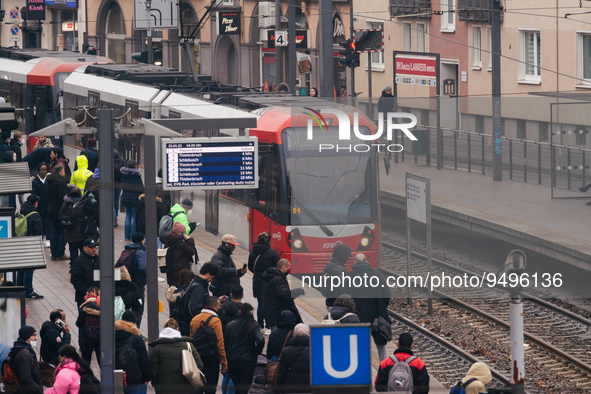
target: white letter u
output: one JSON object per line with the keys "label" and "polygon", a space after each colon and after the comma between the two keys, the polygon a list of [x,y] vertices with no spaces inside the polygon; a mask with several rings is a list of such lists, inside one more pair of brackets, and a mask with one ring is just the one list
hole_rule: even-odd
{"label": "white letter u", "polygon": [[346,370],[342,371],[336,371],[332,365],[330,336],[324,334],[323,339],[324,367],[326,372],[332,377],[341,379],[349,377],[354,374],[358,367],[358,358],[357,339],[357,335],[349,335],[350,347],[350,365]]}

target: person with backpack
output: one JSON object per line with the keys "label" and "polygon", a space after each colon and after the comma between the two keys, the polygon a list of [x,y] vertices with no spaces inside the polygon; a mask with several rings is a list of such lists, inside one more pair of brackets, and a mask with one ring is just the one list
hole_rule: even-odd
{"label": "person with backpack", "polygon": [[[22,205],[20,211],[15,220],[15,231],[17,236],[42,236],[43,232],[43,222],[41,216],[37,211],[38,202],[39,200],[37,196],[31,194]],[[40,299],[45,298],[33,290],[33,280],[34,270],[19,270],[17,273],[17,286],[24,286],[25,294],[26,298],[35,299]]]}
{"label": "person with backpack", "polygon": [[[336,244],[333,250],[333,253],[330,260],[324,268],[322,273],[326,276],[336,276],[340,278],[347,273],[345,265],[347,261],[351,256],[352,248],[344,244]],[[332,290],[330,286],[321,287],[321,294],[327,299],[325,301],[327,308],[333,306],[334,302],[338,296],[340,296],[342,292],[342,288],[336,288]],[[331,283],[330,279],[327,283]]]}
{"label": "person with backpack", "polygon": [[169,286],[176,285],[179,280],[179,274],[182,269],[191,269],[191,265],[194,261],[194,255],[195,257],[195,261],[198,261],[198,255],[195,246],[195,241],[193,238],[189,238],[185,233],[185,228],[181,223],[175,222],[172,231],[165,236],[164,241],[165,247],[168,248],[166,262],[167,260],[166,268],[160,270],[166,274],[167,278],[167,282]]}
{"label": "person with backpack", "polygon": [[276,329],[278,318],[280,313],[285,310],[289,310],[293,312],[296,317],[298,323],[302,322],[299,312],[294,302],[294,299],[305,294],[305,290],[301,288],[291,290],[287,279],[290,269],[290,262],[286,259],[280,259],[277,264],[277,267],[273,267],[266,270],[263,276],[265,283],[262,294],[262,298],[264,301],[263,308],[263,312],[265,320],[272,331]]}
{"label": "person with backpack", "polygon": [[80,189],[84,190],[88,178],[94,174],[88,170],[88,161],[87,157],[83,155],[79,155],[76,159],[77,167],[78,169],[73,173],[71,177],[70,182]]}
{"label": "person with backpack", "polygon": [[127,311],[123,313],[121,320],[115,321],[115,341],[116,369],[121,369],[126,372],[126,385],[124,388],[124,394],[145,394],[147,391],[147,382],[151,381],[153,377],[150,360],[148,354],[144,341],[136,324],[136,315],[131,311]]}
{"label": "person with backpack", "polygon": [[269,326],[265,331],[265,326],[262,305],[261,291],[264,284],[263,274],[268,268],[275,267],[280,258],[279,255],[275,249],[271,248],[270,244],[271,238],[269,232],[262,232],[257,237],[257,242],[254,243],[248,259],[248,268],[253,274],[252,292],[258,303],[257,310],[257,321],[262,331],[263,329],[266,336],[270,334]]}
{"label": "person with backpack", "polygon": [[220,297],[225,295],[226,297],[230,297],[230,290],[232,286],[240,284],[240,279],[246,272],[247,268],[246,263],[242,269],[238,270],[231,256],[233,252],[238,245],[235,235],[227,234],[222,237],[221,244],[211,259],[211,263],[217,265],[220,269],[220,274],[212,283],[211,290],[213,295]]}
{"label": "person with backpack", "polygon": [[201,312],[191,320],[190,327],[190,335],[196,348],[199,353],[204,366],[202,370],[208,383],[203,387],[197,391],[200,393],[215,394],[218,382],[221,364],[221,373],[225,376],[228,367],[221,321],[218,316],[218,312],[220,308],[220,301],[216,296],[207,297],[207,301]]}
{"label": "person with backpack", "polygon": [[[19,335],[12,348],[8,356],[4,363],[8,362],[11,369],[18,379],[20,386],[16,391],[8,390],[18,394],[43,394],[43,386],[36,354],[34,349],[37,343],[37,335],[36,331],[33,327],[25,325],[19,329]],[[3,375],[5,386],[7,382]]]}
{"label": "person with backpack", "polygon": [[265,343],[265,340],[253,315],[253,308],[249,303],[244,303],[240,308],[237,318],[228,324],[224,333],[225,348],[228,365],[228,371],[232,380],[236,394],[247,394],[253,378],[258,356],[262,351]]}
{"label": "person with backpack", "polygon": [[286,310],[281,312],[278,318],[277,327],[269,336],[266,351],[266,356],[268,360],[275,361],[280,354],[284,346],[293,336],[294,327],[298,324],[295,314],[291,310]]}
{"label": "person with backpack", "polygon": [[[115,149],[113,149],[114,167],[114,227],[118,227],[117,221],[120,203],[121,189],[121,169],[125,166],[125,162],[118,151]],[[141,232],[145,234],[145,230],[137,230]],[[98,173],[97,176],[98,179]]]}
{"label": "person with backpack", "polygon": [[275,384],[273,388],[274,392],[281,393],[307,393],[311,392],[310,379],[310,353],[309,349],[310,343],[310,330],[308,326],[302,323],[298,323],[294,329],[293,338],[288,342],[286,347],[282,350]]}
{"label": "person with backpack", "polygon": [[170,216],[172,217],[173,221],[182,224],[185,228],[185,234],[188,235],[192,233],[198,225],[193,221],[189,222],[188,217],[190,214],[193,206],[193,202],[188,198],[183,198],[180,204],[175,204],[170,210]]}
{"label": "person with backpack", "polygon": [[139,170],[137,168],[137,162],[131,159],[127,161],[127,166],[121,168],[121,189],[122,187],[121,204],[124,206],[126,215],[125,224],[125,240],[131,240],[132,234],[136,232],[135,222],[137,207],[139,203],[139,197],[144,191],[144,187]]}
{"label": "person with backpack", "polygon": [[84,236],[81,231],[81,225],[77,219],[73,217],[73,207],[82,197],[80,190],[76,187],[72,187],[69,192],[64,198],[64,202],[61,207],[59,216],[65,231],[65,240],[68,242],[70,254],[70,266],[82,252],[83,246]]}
{"label": "person with backpack", "polygon": [[92,238],[88,238],[83,243],[83,252],[72,264],[70,268],[71,282],[75,289],[75,300],[79,309],[85,299],[89,288],[100,286],[100,282],[94,280],[94,271],[100,270],[100,258],[97,252],[98,244]]}
{"label": "person with backpack", "polygon": [[407,392],[411,391],[414,394],[427,394],[429,391],[429,382],[430,380],[425,363],[412,352],[413,345],[413,336],[409,333],[401,333],[397,342],[397,348],[392,356],[388,357],[381,361],[375,381],[375,389],[379,392],[397,392],[395,391]]}
{"label": "person with backpack", "polygon": [[492,379],[491,371],[485,363],[477,362],[472,365],[464,378],[455,386],[450,390],[450,394],[477,394],[486,392],[486,386]]}
{"label": "person with backpack", "polygon": [[180,331],[184,335],[189,335],[190,331],[190,325],[195,316],[199,315],[206,304],[209,296],[209,286],[212,281],[219,273],[219,268],[215,265],[210,263],[206,263],[201,267],[199,275],[195,276],[193,281],[179,296],[177,303]]}
{"label": "person with backpack", "polygon": [[90,287],[85,295],[84,300],[79,309],[79,315],[76,321],[76,326],[80,328],[81,332],[79,338],[80,352],[83,359],[90,365],[93,351],[94,351],[97,362],[100,367],[100,291],[98,287]]}
{"label": "person with backpack", "polygon": [[328,308],[328,312],[324,319],[329,320],[337,321],[341,324],[351,324],[360,323],[360,318],[359,318],[355,309],[356,305],[354,301],[350,295],[346,294],[341,294],[335,301],[333,306]]}
{"label": "person with backpack", "polygon": [[90,367],[80,356],[74,347],[68,344],[61,347],[58,352],[59,363],[56,368],[54,385],[46,390],[44,394],[73,394],[89,392],[83,382],[87,382],[90,375],[94,381],[98,382],[95,377]]}
{"label": "person with backpack", "polygon": [[48,174],[48,166],[46,163],[42,163],[37,166],[37,175],[32,177],[31,176],[32,188],[32,194],[38,196],[39,200],[37,210],[41,216],[43,223],[43,228],[44,244],[46,247],[50,247],[51,231],[51,223],[47,199],[47,187],[45,182]]}
{"label": "person with backpack", "polygon": [[156,394],[194,394],[195,392],[191,384],[182,374],[182,356],[183,350],[190,350],[199,369],[203,371],[204,365],[199,354],[193,345],[191,338],[182,335],[178,330],[178,326],[175,320],[171,318],[164,323],[164,328],[160,333],[158,339],[148,344],[153,348],[150,354],[151,367],[153,374],[152,384],[155,390]]}
{"label": "person with backpack", "polygon": [[179,313],[180,301],[177,305],[180,296],[183,291],[188,288],[193,281],[195,276],[193,272],[187,269],[182,269],[179,274],[179,283],[175,286],[169,286],[166,292],[166,297],[169,304],[169,317],[179,321]]}
{"label": "person with backpack", "polygon": [[81,232],[85,239],[90,238],[97,240],[99,239],[100,235],[99,192],[100,184],[97,182],[89,188],[87,182],[87,189],[78,203],[74,205],[72,214],[79,223],[81,223]]}
{"label": "person with backpack", "polygon": [[65,177],[66,173],[64,168],[61,164],[57,164],[53,169],[52,173],[47,176],[46,184],[47,186],[47,199],[52,227],[51,236],[51,260],[55,261],[64,260],[68,260],[69,256],[65,255],[65,230],[62,225],[61,220],[59,217],[60,210],[64,201],[64,197],[69,193],[68,181]]}
{"label": "person with backpack", "polygon": [[140,327],[144,308],[146,277],[146,255],[144,243],[145,236],[141,233],[137,232],[132,235],[132,242],[126,245],[119,259],[115,265],[115,268],[125,266],[129,272],[132,281],[137,287],[135,298],[139,300],[139,308],[132,311],[136,314],[137,326]]}
{"label": "person with backpack", "polygon": [[[371,266],[367,261],[365,255],[360,253],[355,256],[353,265],[351,271],[348,275],[351,279],[351,283],[356,283],[355,278],[378,278],[377,286],[359,287],[352,286],[343,290],[349,293],[353,298],[359,319],[363,323],[368,323],[372,325],[372,337],[377,349],[380,360],[385,359],[388,355],[387,349],[386,345],[391,338],[391,322],[387,309],[389,305],[391,297],[391,293],[390,288],[381,272]],[[365,283],[373,283],[371,280]]]}

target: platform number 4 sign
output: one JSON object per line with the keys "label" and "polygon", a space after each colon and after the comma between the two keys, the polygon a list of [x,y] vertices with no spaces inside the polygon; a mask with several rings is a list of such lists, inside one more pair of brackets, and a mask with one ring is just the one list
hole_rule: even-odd
{"label": "platform number 4 sign", "polygon": [[275,34],[275,46],[286,46],[288,45],[287,40],[287,31],[276,31]]}

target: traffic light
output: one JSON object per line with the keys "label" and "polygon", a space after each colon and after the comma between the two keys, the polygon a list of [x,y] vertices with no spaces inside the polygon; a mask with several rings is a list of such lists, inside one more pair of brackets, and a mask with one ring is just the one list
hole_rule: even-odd
{"label": "traffic light", "polygon": [[87,46],[85,53],[91,55],[97,55],[97,51],[95,47],[91,46]]}
{"label": "traffic light", "polygon": [[162,66],[163,58],[162,49],[160,48],[153,48],[153,64],[158,66]]}
{"label": "traffic light", "polygon": [[355,52],[355,42],[350,39],[340,42],[339,45],[345,49],[339,51],[339,54],[345,56],[345,59],[341,59],[339,62],[347,67],[355,68],[360,66],[359,54]]}
{"label": "traffic light", "polygon": [[141,51],[143,52],[132,53],[132,59],[135,60],[139,61],[141,63],[148,63],[148,52],[146,51]]}

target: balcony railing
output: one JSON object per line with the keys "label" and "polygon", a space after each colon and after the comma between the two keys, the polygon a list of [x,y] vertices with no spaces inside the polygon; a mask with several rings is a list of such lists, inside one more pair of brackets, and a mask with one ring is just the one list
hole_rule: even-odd
{"label": "balcony railing", "polygon": [[432,13],[431,4],[431,0],[390,0],[390,13],[391,17],[405,17],[426,18],[430,18]]}
{"label": "balcony railing", "polygon": [[[459,20],[462,21],[474,22],[489,23],[492,21],[492,0],[458,0],[458,5],[457,9]],[[501,11],[501,22],[503,19],[503,15]]]}

